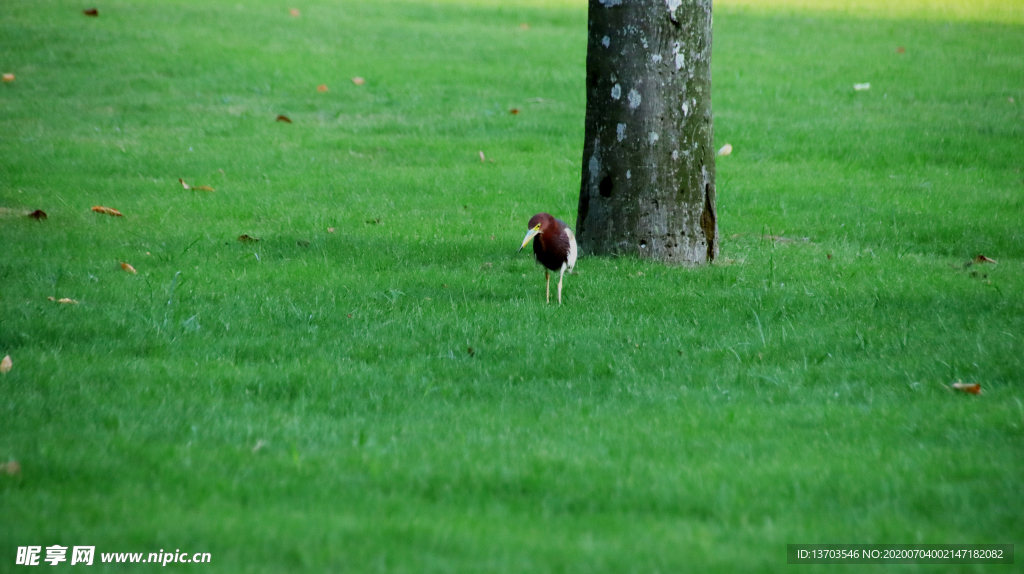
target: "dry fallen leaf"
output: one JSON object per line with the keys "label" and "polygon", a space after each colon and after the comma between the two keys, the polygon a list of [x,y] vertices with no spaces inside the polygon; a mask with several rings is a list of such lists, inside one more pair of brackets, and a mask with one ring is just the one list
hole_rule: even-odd
{"label": "dry fallen leaf", "polygon": [[322,84],[317,86],[317,91],[321,93],[325,93],[329,91],[328,87],[324,84]]}
{"label": "dry fallen leaf", "polygon": [[101,206],[94,206],[90,209],[95,212],[106,214],[119,217],[123,216],[123,214],[117,210],[112,208]]}
{"label": "dry fallen leaf", "polygon": [[727,156],[731,154],[733,150],[733,148],[730,143],[726,143],[716,154],[718,156]]}
{"label": "dry fallen leaf", "polygon": [[184,189],[187,190],[208,191],[211,192],[216,191],[212,187],[208,186],[191,186],[179,178],[179,181]]}
{"label": "dry fallen leaf", "polygon": [[998,262],[983,255],[979,254],[974,258],[973,263],[977,264],[984,263],[991,263],[996,264]]}
{"label": "dry fallen leaf", "polygon": [[508,111],[513,115],[518,115],[520,112],[521,111],[517,108],[512,108]]}
{"label": "dry fallen leaf", "polygon": [[95,17],[99,16],[97,8],[89,8],[91,9],[87,9],[83,10],[83,14],[87,16]]}
{"label": "dry fallen leaf", "polygon": [[524,22],[519,24],[519,28],[522,30],[528,30],[530,27],[531,26],[527,23]]}
{"label": "dry fallen leaf", "polygon": [[53,296],[46,298],[50,301],[62,304],[78,304],[78,301],[73,299],[67,298],[55,299]]}
{"label": "dry fallen leaf", "polygon": [[326,230],[330,233],[335,233],[336,229],[337,228],[331,227],[330,227]]}
{"label": "dry fallen leaf", "polygon": [[276,119],[279,122],[292,123],[291,119],[284,115],[278,115]]}
{"label": "dry fallen leaf", "polygon": [[15,75],[12,73],[4,73],[2,76],[2,81],[5,82],[13,82],[15,79]]}
{"label": "dry fallen leaf", "polygon": [[365,84],[365,79],[361,77],[357,76],[352,78],[351,79],[352,83],[355,85],[359,86]]}
{"label": "dry fallen leaf", "polygon": [[901,54],[905,53],[905,47],[902,46],[898,46],[896,50],[897,53]]}
{"label": "dry fallen leaf", "polygon": [[870,83],[857,83],[859,84],[854,84],[853,89],[856,91],[862,91],[870,89]]}
{"label": "dry fallen leaf", "polygon": [[12,460],[0,466],[3,472],[9,475],[17,475],[21,473],[21,469],[20,464],[16,461]]}
{"label": "dry fallen leaf", "polygon": [[127,263],[123,262],[120,265],[123,270],[133,274],[137,274],[137,272],[135,268],[131,265]]}
{"label": "dry fallen leaf", "polygon": [[245,243],[257,242],[260,241],[259,239],[251,236],[247,234],[243,234],[238,237],[238,241]]}
{"label": "dry fallen leaf", "polygon": [[952,384],[952,388],[966,393],[978,395],[981,394],[980,383],[964,383],[959,381]]}
{"label": "dry fallen leaf", "polygon": [[485,155],[483,151],[479,151],[478,153],[479,153],[480,160],[482,163],[486,161]]}
{"label": "dry fallen leaf", "polygon": [[0,362],[0,374],[4,374],[8,372],[12,369],[13,363],[10,355],[6,355]]}
{"label": "dry fallen leaf", "polygon": [[43,211],[38,209],[26,215],[26,217],[33,218],[37,220],[44,220],[48,218],[47,214]]}
{"label": "dry fallen leaf", "polygon": [[299,10],[295,8],[290,8],[289,12],[292,17],[298,17],[300,16],[300,12]]}

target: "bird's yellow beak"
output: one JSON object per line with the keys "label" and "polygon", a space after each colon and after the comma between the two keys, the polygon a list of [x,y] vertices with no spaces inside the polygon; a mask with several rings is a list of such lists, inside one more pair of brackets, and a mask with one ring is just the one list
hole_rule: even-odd
{"label": "bird's yellow beak", "polygon": [[523,241],[519,250],[520,251],[537,235],[541,233],[541,226],[538,224],[527,233]]}

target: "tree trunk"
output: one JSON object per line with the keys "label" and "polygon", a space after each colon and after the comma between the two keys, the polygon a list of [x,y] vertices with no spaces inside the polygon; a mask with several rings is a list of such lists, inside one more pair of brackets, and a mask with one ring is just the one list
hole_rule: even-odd
{"label": "tree trunk", "polygon": [[632,254],[677,265],[696,265],[712,261],[718,253],[710,67],[712,28],[712,0],[590,0],[588,29],[586,135],[576,233],[581,251],[590,254]]}

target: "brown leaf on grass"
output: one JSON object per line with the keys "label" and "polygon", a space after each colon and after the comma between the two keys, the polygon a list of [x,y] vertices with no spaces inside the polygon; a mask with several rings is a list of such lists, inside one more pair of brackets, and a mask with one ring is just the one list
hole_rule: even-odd
{"label": "brown leaf on grass", "polygon": [[13,365],[13,362],[10,355],[6,355],[0,362],[0,374],[5,374],[11,370]]}
{"label": "brown leaf on grass", "polygon": [[291,119],[284,115],[278,115],[275,121],[279,122],[290,123],[288,124],[293,123]]}
{"label": "brown leaf on grass", "polygon": [[15,79],[15,75],[12,73],[4,73],[2,76],[2,81],[5,82],[13,82]]}
{"label": "brown leaf on grass", "polygon": [[513,115],[518,115],[520,112],[521,111],[517,108],[512,108],[508,111]]}
{"label": "brown leaf on grass", "polygon": [[98,10],[99,9],[93,8],[89,8],[91,9],[87,9],[83,10],[83,14],[87,16],[93,17],[97,17],[99,15]]}
{"label": "brown leaf on grass", "polygon": [[92,211],[109,215],[118,217],[122,217],[124,215],[117,210],[112,208],[101,206],[93,206],[91,209]]}
{"label": "brown leaf on grass", "polygon": [[16,461],[13,460],[0,465],[0,469],[6,474],[13,476],[21,473],[21,469],[20,464]]}
{"label": "brown leaf on grass", "polygon": [[958,381],[952,384],[952,389],[960,391],[966,393],[977,395],[981,395],[981,389],[979,383],[965,383]]}
{"label": "brown leaf on grass", "polygon": [[321,93],[325,93],[329,91],[329,89],[325,84],[321,84],[316,87],[317,91]]}
{"label": "brown leaf on grass", "polygon": [[[965,269],[975,265],[987,263],[997,264],[997,261],[994,260],[983,255],[979,254],[973,259],[964,263],[963,266]],[[956,268],[952,263],[950,266]]]}
{"label": "brown leaf on grass", "polygon": [[67,298],[56,299],[52,296],[47,298],[49,301],[54,302],[61,304],[73,304],[77,305],[78,301],[73,299]]}
{"label": "brown leaf on grass", "polygon": [[483,151],[479,151],[479,156],[481,163],[484,163],[486,160],[485,155]]}
{"label": "brown leaf on grass", "polygon": [[137,272],[135,268],[131,265],[123,261],[120,265],[123,270],[132,274],[137,274]]}
{"label": "brown leaf on grass", "polygon": [[300,16],[300,12],[299,10],[295,8],[290,8],[289,12],[292,17],[298,17]]}
{"label": "brown leaf on grass", "polygon": [[358,76],[351,78],[352,83],[357,86],[360,86],[365,84],[366,80],[361,77]]}
{"label": "brown leaf on grass", "polygon": [[38,209],[26,215],[26,217],[32,218],[38,220],[44,220],[48,218],[47,214],[43,211]]}
{"label": "brown leaf on grass", "polygon": [[238,237],[238,242],[248,243],[252,243],[260,241],[260,239],[251,236],[247,234],[243,234]]}
{"label": "brown leaf on grass", "polygon": [[185,190],[189,190],[204,191],[213,192],[216,190],[209,186],[192,186],[188,184],[179,178],[179,182]]}
{"label": "brown leaf on grass", "polygon": [[905,53],[905,47],[901,46],[898,46],[896,49],[896,53],[901,54]]}

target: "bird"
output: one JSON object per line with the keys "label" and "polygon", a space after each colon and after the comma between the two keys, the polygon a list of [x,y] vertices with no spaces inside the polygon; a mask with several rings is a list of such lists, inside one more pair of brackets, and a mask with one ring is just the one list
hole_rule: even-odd
{"label": "bird", "polygon": [[563,277],[566,271],[572,272],[577,258],[577,245],[573,232],[564,222],[547,213],[538,213],[529,220],[528,225],[529,229],[520,247],[520,253],[532,239],[534,252],[537,262],[545,266],[546,290],[546,302],[550,304],[550,271],[559,271],[558,294],[558,301],[561,305]]}

